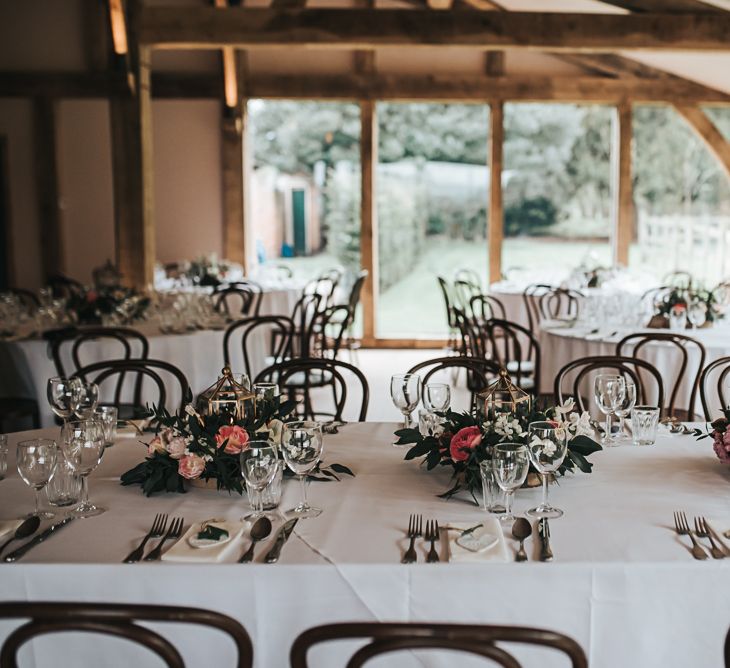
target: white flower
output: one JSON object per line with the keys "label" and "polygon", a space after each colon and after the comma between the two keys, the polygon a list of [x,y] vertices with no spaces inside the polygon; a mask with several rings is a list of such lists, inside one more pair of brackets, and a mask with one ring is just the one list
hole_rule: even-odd
{"label": "white flower", "polygon": [[197,413],[191,404],[187,404],[185,407],[185,411],[188,415],[193,416],[197,416],[198,414]]}
{"label": "white flower", "polygon": [[575,403],[573,397],[567,399],[563,404],[556,407],[555,410],[556,416],[559,421],[567,416],[575,410]]}
{"label": "white flower", "polygon": [[570,414],[570,422],[568,428],[572,434],[577,435],[593,436],[593,429],[590,423],[590,414],[586,411],[579,415],[576,413]]}
{"label": "white flower", "polygon": [[554,442],[550,439],[541,439],[537,436],[533,436],[529,446],[535,451],[537,451],[538,457],[552,457],[556,452],[557,448]]}

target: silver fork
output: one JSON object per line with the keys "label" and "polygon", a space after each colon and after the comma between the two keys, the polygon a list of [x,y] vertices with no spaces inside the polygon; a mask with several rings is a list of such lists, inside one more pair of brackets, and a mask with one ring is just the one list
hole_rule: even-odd
{"label": "silver fork", "polygon": [[678,535],[689,535],[693,545],[691,552],[694,558],[700,560],[704,560],[708,558],[707,553],[697,541],[691,531],[684,511],[674,512],[675,529]]}
{"label": "silver fork", "polygon": [[420,515],[412,514],[409,519],[409,524],[407,533],[407,537],[410,538],[410,544],[401,561],[402,564],[415,563],[417,560],[417,554],[414,547],[415,539],[422,535],[422,516]]}
{"label": "silver fork", "polygon": [[137,562],[142,558],[146,544],[150,538],[158,538],[163,536],[167,523],[168,518],[167,514],[157,514],[154,519],[151,529],[143,539],[138,547],[129,554],[123,561],[123,563],[132,563]]}
{"label": "silver fork", "polygon": [[181,535],[184,520],[182,517],[173,519],[173,520],[168,531],[162,538],[158,544],[144,559],[144,561],[151,561],[160,559],[162,548],[165,542],[169,539],[178,539]]}
{"label": "silver fork", "polygon": [[711,545],[710,554],[715,559],[722,559],[726,557],[725,553],[716,543],[709,527],[708,526],[704,517],[694,517],[695,532],[699,538],[708,538]]}
{"label": "silver fork", "polygon": [[427,563],[434,563],[440,561],[438,553],[435,547],[435,542],[439,540],[439,526],[437,520],[430,520],[426,522],[425,541],[430,541],[431,545],[427,557]]}

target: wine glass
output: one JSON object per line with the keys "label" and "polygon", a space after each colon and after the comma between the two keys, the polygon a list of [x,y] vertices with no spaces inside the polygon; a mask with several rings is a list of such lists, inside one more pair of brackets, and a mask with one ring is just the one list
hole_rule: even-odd
{"label": "wine glass", "polygon": [[622,376],[614,374],[600,374],[596,376],[594,383],[594,397],[599,410],[606,415],[605,424],[605,431],[602,440],[602,445],[611,445],[611,414],[615,412],[618,406],[623,402],[625,393],[625,381]]}
{"label": "wine glass", "polygon": [[561,427],[555,427],[551,422],[534,422],[529,424],[529,435],[528,452],[530,460],[541,475],[542,480],[543,496],[542,503],[535,508],[529,510],[525,513],[530,517],[543,518],[557,518],[563,516],[563,511],[550,505],[548,501],[548,475],[558,470],[564,459],[567,451],[567,431]]}
{"label": "wine glass", "polygon": [[512,512],[512,501],[515,490],[523,484],[528,473],[530,460],[527,445],[516,443],[500,443],[494,446],[491,462],[494,478],[498,485],[505,493],[505,514],[500,517],[501,522],[512,522],[515,518]]}
{"label": "wine glass", "polygon": [[273,442],[268,440],[258,440],[256,441],[249,441],[247,449],[243,450],[240,455],[240,463],[242,476],[247,486],[255,492],[253,496],[256,502],[253,512],[243,519],[254,521],[264,515],[262,494],[267,485],[275,478],[279,463],[276,447]]}
{"label": "wine glass", "polygon": [[302,501],[293,509],[287,512],[290,515],[301,518],[315,517],[321,514],[322,510],[309,505],[306,496],[306,476],[317,464],[321,456],[323,444],[321,424],[307,420],[285,424],[283,428],[282,443],[282,450],[285,462],[290,470],[297,475],[300,481],[302,493]]}
{"label": "wine glass", "polygon": [[408,428],[412,426],[411,413],[417,406],[420,400],[421,388],[421,378],[416,374],[400,374],[391,376],[390,392],[392,400],[394,404],[401,412],[404,418],[403,428]]}
{"label": "wine glass", "polygon": [[423,397],[424,406],[430,413],[440,412],[444,412],[449,408],[451,395],[450,386],[444,383],[427,383],[424,388]]}
{"label": "wine glass", "polygon": [[75,386],[74,393],[74,398],[75,404],[74,409],[74,413],[79,420],[87,420],[93,417],[94,412],[98,403],[99,397],[99,388],[94,382],[85,382],[81,381]]}
{"label": "wine glass", "polygon": [[57,445],[55,441],[48,439],[34,439],[18,442],[16,450],[16,462],[18,471],[23,481],[35,490],[35,510],[26,517],[37,516],[42,519],[54,518],[54,513],[40,510],[40,490],[44,488],[54,474],[57,458]]}
{"label": "wine glass", "polygon": [[625,440],[624,427],[624,420],[631,412],[636,402],[636,385],[630,380],[626,379],[624,396],[621,402],[616,406],[615,413],[619,419],[619,423],[617,435],[613,440],[615,444]]}
{"label": "wine glass", "polygon": [[699,300],[694,300],[690,305],[687,311],[687,317],[694,330],[704,325],[707,317],[707,309],[705,304]]}
{"label": "wine glass", "polygon": [[99,465],[105,446],[104,430],[102,423],[96,420],[79,420],[67,422],[64,426],[61,447],[66,459],[73,470],[82,480],[82,502],[71,512],[73,516],[83,518],[99,515],[106,511],[105,508],[91,504],[88,499],[88,475]]}
{"label": "wine glass", "polygon": [[82,384],[80,378],[52,377],[47,381],[47,399],[50,406],[55,415],[62,419],[66,423],[69,418],[73,417],[76,404],[76,398],[77,387]]}

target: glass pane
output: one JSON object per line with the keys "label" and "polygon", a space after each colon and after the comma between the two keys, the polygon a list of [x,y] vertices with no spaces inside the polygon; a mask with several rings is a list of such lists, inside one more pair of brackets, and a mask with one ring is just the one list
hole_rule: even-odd
{"label": "glass pane", "polygon": [[730,141],[730,107],[704,107],[703,110],[707,114],[723,135],[726,140]]}
{"label": "glass pane", "polygon": [[502,271],[505,276],[520,281],[559,284],[578,266],[591,269],[612,264],[611,236],[612,232],[611,137],[613,110],[609,107],[560,104],[506,104],[504,108],[505,139],[504,150],[503,192],[505,228],[502,255]]}
{"label": "glass pane", "polygon": [[634,192],[636,216],[633,240],[630,250],[630,267],[646,272],[659,282],[671,271],[688,271],[699,281],[709,287],[730,275],[730,258],[725,251],[730,240],[730,185],[717,160],[679,115],[669,106],[636,106],[633,116],[634,148],[633,156]]}
{"label": "glass pane", "polygon": [[260,276],[273,272],[272,267],[283,264],[291,269],[296,279],[310,279],[335,266],[346,269],[345,288],[349,287],[360,267],[360,120],[358,104],[305,101],[273,101],[256,99],[249,102],[253,158],[250,186],[252,234]]}
{"label": "glass pane", "polygon": [[376,334],[381,337],[446,337],[448,332],[444,303],[437,281],[437,275],[452,280],[457,269],[472,269],[484,286],[488,273],[486,237],[489,176],[487,166],[488,110],[487,105],[403,103],[379,103],[377,107],[378,127],[378,160],[376,180],[378,227],[379,293]]}

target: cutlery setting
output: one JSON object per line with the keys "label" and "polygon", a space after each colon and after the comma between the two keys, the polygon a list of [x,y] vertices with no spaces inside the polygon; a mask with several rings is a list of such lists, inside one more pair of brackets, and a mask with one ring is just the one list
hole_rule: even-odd
{"label": "cutlery setting", "polygon": [[[724,559],[727,555],[727,548],[720,537],[712,528],[703,516],[698,516],[694,518],[694,530],[692,529],[684,511],[674,511],[674,528],[677,535],[682,536],[688,536],[692,544],[690,551],[693,557],[697,560],[707,560],[710,556],[714,559]],[[709,546],[704,545],[697,539],[705,539],[709,541]]]}
{"label": "cutlery setting", "polygon": [[51,525],[42,532],[20,547],[4,556],[4,562],[13,562],[19,559],[27,553],[31,549],[46,540],[76,518],[72,516],[67,516],[62,520]]}

